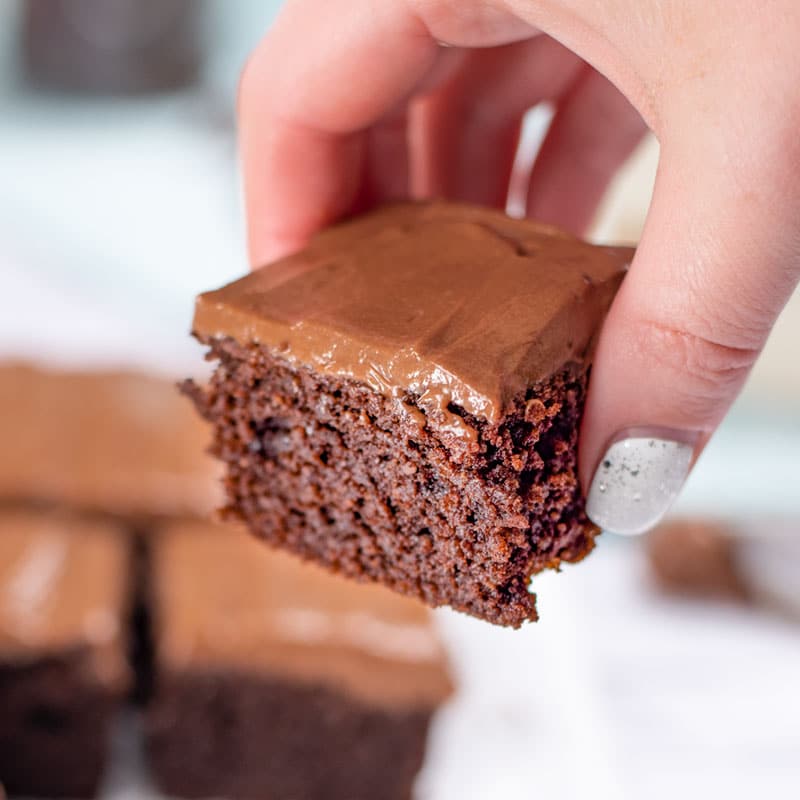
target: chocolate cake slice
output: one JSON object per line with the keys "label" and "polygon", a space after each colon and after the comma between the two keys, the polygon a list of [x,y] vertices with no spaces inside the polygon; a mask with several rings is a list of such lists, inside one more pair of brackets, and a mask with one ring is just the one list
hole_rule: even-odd
{"label": "chocolate cake slice", "polygon": [[629,248],[594,247],[551,228],[484,209],[450,204],[392,206],[321,233],[305,250],[198,299],[193,330],[219,364],[208,388],[188,387],[200,411],[215,427],[214,453],[227,463],[227,515],[245,521],[256,535],[353,578],[376,581],[435,606],[445,604],[499,624],[515,626],[536,618],[535,599],[527,587],[532,573],[582,558],[592,548],[597,529],[587,520],[576,472],[576,442],[595,336],[632,256]]}
{"label": "chocolate cake slice", "polygon": [[128,587],[128,539],[112,526],[33,512],[6,512],[0,513],[0,781],[10,796],[83,798],[95,795],[105,765],[110,724],[129,687],[124,625],[129,611]]}
{"label": "chocolate cake slice", "polygon": [[151,539],[152,570],[149,588],[156,654],[155,691],[147,718],[147,755],[159,788],[171,796],[322,800],[408,800],[424,755],[430,717],[452,690],[442,650],[425,607],[376,586],[358,586],[264,547],[239,528],[190,522],[174,524]]}
{"label": "chocolate cake slice", "polygon": [[146,519],[172,514],[205,515],[221,501],[218,464],[204,454],[210,439],[208,427],[198,420],[185,398],[180,397],[171,381],[138,373],[109,371],[81,372],[57,371],[14,362],[0,365],[0,504],[62,505],[129,520]]}

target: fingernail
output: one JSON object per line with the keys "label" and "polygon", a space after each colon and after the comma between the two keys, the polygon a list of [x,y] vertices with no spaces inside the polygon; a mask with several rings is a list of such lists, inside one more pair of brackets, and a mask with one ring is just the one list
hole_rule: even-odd
{"label": "fingernail", "polygon": [[697,434],[661,429],[636,428],[624,431],[614,439],[597,468],[588,492],[586,511],[591,520],[601,528],[621,534],[633,535],[643,533],[659,521],[673,503],[688,476],[697,439]]}

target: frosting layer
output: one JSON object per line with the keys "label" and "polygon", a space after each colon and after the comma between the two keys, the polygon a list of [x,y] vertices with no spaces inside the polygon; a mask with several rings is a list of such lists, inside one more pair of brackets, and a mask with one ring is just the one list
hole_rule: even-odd
{"label": "frosting layer", "polygon": [[318,235],[304,250],[198,298],[193,328],[200,337],[231,337],[242,343],[259,343],[315,370],[355,378],[388,395],[415,394],[421,407],[444,411],[451,402],[475,415],[498,421],[511,397],[571,363],[590,360],[597,334],[634,250],[589,245],[554,228],[524,220],[514,220],[497,211],[457,204],[397,204],[339,225]]}
{"label": "frosting layer", "polygon": [[170,380],[134,373],[101,371],[91,372],[60,372],[23,364],[0,364],[0,498],[15,501],[43,501],[110,514],[153,517],[164,514],[204,515],[219,505],[219,465],[203,454],[210,440],[208,427],[196,417]]}
{"label": "frosting layer", "polygon": [[9,510],[0,514],[0,659],[13,662],[24,662],[85,648],[95,678],[115,687],[127,680],[123,623],[128,608],[129,574],[128,540],[118,528],[105,523],[76,520],[56,514]]}

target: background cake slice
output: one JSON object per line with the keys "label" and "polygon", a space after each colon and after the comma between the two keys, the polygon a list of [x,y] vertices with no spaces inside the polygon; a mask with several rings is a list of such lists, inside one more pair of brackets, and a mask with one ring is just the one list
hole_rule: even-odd
{"label": "background cake slice", "polygon": [[742,602],[751,599],[742,570],[738,567],[736,557],[736,540],[729,524],[712,519],[672,517],[666,520],[646,536],[645,541],[650,571],[658,586],[668,593],[690,596],[724,599]]}
{"label": "background cake slice", "polygon": [[217,464],[204,454],[210,435],[170,380],[129,372],[63,372],[8,362],[0,366],[0,439],[3,451],[0,460],[0,501],[59,505],[131,519],[173,514],[203,515],[219,504]]}
{"label": "background cake slice", "polygon": [[129,610],[129,584],[128,539],[112,526],[33,512],[0,512],[0,782],[10,796],[91,798],[96,792],[106,761],[110,722],[129,688],[125,627]]}
{"label": "background cake slice", "polygon": [[443,653],[425,607],[378,587],[354,585],[264,547],[239,528],[177,522],[150,539],[152,568],[149,590],[156,652],[155,691],[148,717],[147,752],[158,786],[169,795],[188,797],[299,798],[306,800],[407,800],[423,758],[430,716],[452,691]]}
{"label": "background cake slice", "polygon": [[515,626],[537,616],[528,578],[537,571],[585,556],[598,530],[586,518],[576,472],[577,435],[595,338],[632,254],[629,249],[593,247],[551,228],[474,207],[437,204],[395,206],[333,228],[317,237],[306,250],[198,299],[193,330],[219,363],[208,389],[190,388],[199,409],[215,426],[214,452],[227,463],[227,509],[260,536],[350,577],[375,580],[434,605],[446,604],[496,623]]}

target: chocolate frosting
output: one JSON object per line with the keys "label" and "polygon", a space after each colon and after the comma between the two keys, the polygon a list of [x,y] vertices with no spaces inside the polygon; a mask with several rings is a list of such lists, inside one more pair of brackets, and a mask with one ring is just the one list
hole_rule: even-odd
{"label": "chocolate frosting", "polygon": [[514,395],[573,362],[583,363],[591,358],[596,336],[633,253],[632,249],[592,246],[549,226],[510,218],[499,212],[471,206],[437,203],[394,205],[320,233],[306,249],[197,299],[194,332],[202,338],[231,337],[244,344],[258,343],[318,371],[355,378],[388,395],[417,394],[421,408],[442,411],[452,402],[473,414],[497,421]]}
{"label": "chocolate frosting", "polygon": [[164,668],[175,670],[209,669],[332,686],[372,704],[427,708],[439,704],[451,690],[442,647],[426,608],[379,586],[354,583],[270,549],[240,528],[199,522],[177,522],[154,537],[154,582],[152,587],[158,623],[158,652]]}
{"label": "chocolate frosting", "polygon": [[29,511],[7,511],[0,514],[0,657],[3,661],[26,662],[44,657],[82,650],[88,653],[87,664],[95,679],[111,686],[122,686],[129,676],[125,655],[123,623],[127,608],[128,576],[128,541],[121,531],[109,524],[74,520],[52,514]]}
{"label": "chocolate frosting", "polygon": [[210,439],[208,430],[170,380],[134,373],[106,371],[88,372],[59,372],[22,364],[0,364],[0,436],[3,457],[0,461],[0,499],[51,502],[115,515],[154,516],[165,514],[205,514],[222,504],[219,486],[220,466],[205,453]]}

